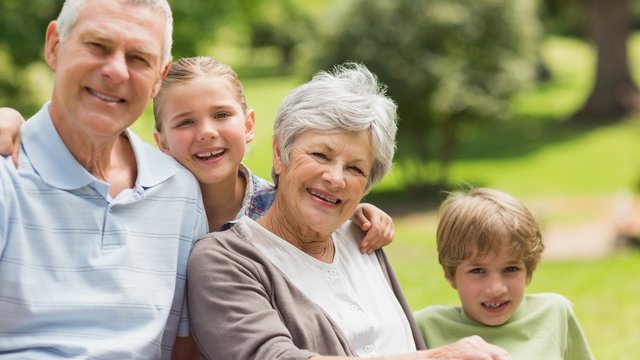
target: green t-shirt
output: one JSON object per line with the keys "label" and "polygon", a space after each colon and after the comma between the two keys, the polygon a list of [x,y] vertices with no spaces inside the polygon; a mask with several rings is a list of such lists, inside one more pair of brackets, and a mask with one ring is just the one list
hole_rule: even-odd
{"label": "green t-shirt", "polygon": [[467,317],[461,307],[449,307],[438,305],[428,307],[413,313],[416,321],[428,348],[436,347],[452,343],[462,338],[473,335],[478,335],[489,343],[502,347],[510,353],[514,360],[552,360],[556,359],[573,360],[585,360],[594,359],[583,332],[573,312],[572,304],[563,296],[550,293],[526,294],[522,302],[510,320],[503,325],[492,327],[481,324]]}

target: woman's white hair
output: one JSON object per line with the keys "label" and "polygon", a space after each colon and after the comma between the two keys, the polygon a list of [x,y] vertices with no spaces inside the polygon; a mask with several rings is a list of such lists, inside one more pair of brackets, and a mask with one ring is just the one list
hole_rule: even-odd
{"label": "woman's white hair", "polygon": [[[326,132],[353,132],[368,131],[371,136],[371,143],[374,160],[365,191],[381,180],[391,167],[396,147],[395,139],[398,119],[397,106],[393,100],[386,95],[386,87],[378,82],[378,78],[363,65],[349,62],[335,67],[332,72],[320,71],[308,82],[296,88],[285,98],[278,111],[274,126],[274,136],[279,146],[278,150],[285,165],[289,165],[289,159],[293,144],[302,133],[311,130]],[[277,177],[273,179],[277,184]]]}
{"label": "woman's white hair", "polygon": [[[119,0],[131,4],[149,6],[155,10],[159,11],[164,15],[165,21],[165,33],[164,35],[162,63],[166,64],[171,58],[173,22],[172,12],[167,0]],[[58,28],[58,34],[61,40],[64,40],[75,24],[82,8],[87,0],[66,0],[57,18]],[[103,1],[114,1],[112,0],[100,0]]]}

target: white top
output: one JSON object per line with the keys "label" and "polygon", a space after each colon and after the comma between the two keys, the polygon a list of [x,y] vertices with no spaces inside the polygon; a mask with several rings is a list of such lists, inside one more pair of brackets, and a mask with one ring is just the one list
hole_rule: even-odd
{"label": "white top", "polygon": [[408,320],[383,274],[382,270],[375,254],[368,255],[359,253],[358,244],[362,236],[359,229],[347,222],[336,231],[332,237],[335,247],[335,255],[332,264],[324,263],[310,256],[286,241],[265,230],[265,236],[252,239],[253,244],[298,287],[302,292],[331,316],[349,340],[350,345],[360,357],[367,357],[405,353],[416,350]]}

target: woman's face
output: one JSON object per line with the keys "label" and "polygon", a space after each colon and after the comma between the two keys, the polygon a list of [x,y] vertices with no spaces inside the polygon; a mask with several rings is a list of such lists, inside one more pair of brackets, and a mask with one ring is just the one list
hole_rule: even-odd
{"label": "woman's face", "polygon": [[326,133],[310,130],[301,134],[293,145],[287,167],[278,153],[274,153],[274,170],[278,176],[278,186],[277,195],[281,207],[285,212],[286,221],[304,227],[310,227],[315,231],[325,234],[333,232],[352,215],[364,194],[373,162],[370,136],[368,132],[338,132]]}

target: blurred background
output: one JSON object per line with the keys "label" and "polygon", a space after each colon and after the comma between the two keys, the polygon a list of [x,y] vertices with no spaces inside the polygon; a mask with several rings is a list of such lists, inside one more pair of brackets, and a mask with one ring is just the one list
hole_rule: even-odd
{"label": "blurred background", "polygon": [[[233,1],[171,0],[175,21],[173,58],[207,54],[233,66],[244,84],[250,106],[257,111],[258,136],[246,156],[246,162],[259,176],[270,178],[272,122],[279,103],[290,90],[318,71],[349,60],[364,63],[388,86],[388,93],[398,102],[401,119],[395,168],[365,199],[389,212],[396,220],[396,239],[387,249],[413,310],[435,303],[458,305],[457,295],[444,280],[435,252],[436,209],[448,191],[473,186],[495,187],[521,198],[534,212],[542,226],[548,250],[529,287],[530,292],[556,291],[570,298],[597,359],[630,359],[640,353],[635,329],[640,320],[640,251],[640,92],[640,0],[239,0]],[[27,117],[36,112],[51,92],[52,74],[41,58],[46,24],[57,15],[63,0],[0,0],[0,106],[13,106]],[[140,136],[153,143],[151,109],[133,127]]]}

